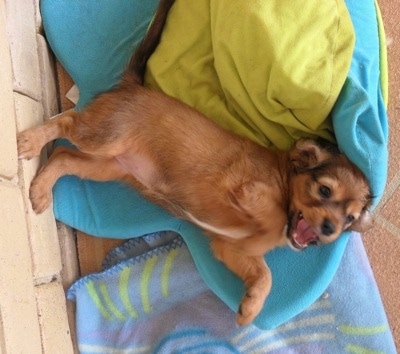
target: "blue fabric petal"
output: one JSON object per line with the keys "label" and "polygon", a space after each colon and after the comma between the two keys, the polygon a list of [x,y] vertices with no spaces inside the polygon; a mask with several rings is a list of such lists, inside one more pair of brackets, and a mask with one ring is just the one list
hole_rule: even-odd
{"label": "blue fabric petal", "polygon": [[386,184],[388,164],[388,121],[380,84],[379,39],[378,25],[375,15],[375,1],[367,1],[347,0],[346,3],[349,9],[353,23],[356,36],[356,43],[350,70],[345,84],[332,112],[332,118],[334,129],[339,147],[353,162],[359,166],[370,182],[373,198],[373,207],[377,204],[381,198]]}

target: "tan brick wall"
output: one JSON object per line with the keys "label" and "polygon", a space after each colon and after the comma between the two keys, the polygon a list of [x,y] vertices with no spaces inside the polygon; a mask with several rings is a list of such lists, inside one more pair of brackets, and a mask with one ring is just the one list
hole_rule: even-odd
{"label": "tan brick wall", "polygon": [[[41,19],[39,14],[37,1],[29,0],[0,0],[0,239],[0,353],[74,353],[71,337],[61,273],[66,271],[62,268],[66,258],[61,256],[58,234],[61,229],[63,238],[68,232],[64,226],[57,228],[51,209],[38,217],[32,211],[28,196],[29,185],[42,159],[46,158],[45,150],[42,157],[26,161],[18,161],[16,145],[16,132],[38,124],[58,112],[54,64],[42,33]],[[72,248],[73,244],[66,245]]]}

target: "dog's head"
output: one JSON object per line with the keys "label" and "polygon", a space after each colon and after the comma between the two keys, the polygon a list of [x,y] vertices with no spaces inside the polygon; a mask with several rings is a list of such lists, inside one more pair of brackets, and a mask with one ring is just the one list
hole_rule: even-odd
{"label": "dog's head", "polygon": [[371,201],[371,192],[367,181],[363,173],[342,154],[338,150],[336,146],[323,140],[303,140],[298,141],[290,153],[292,168],[290,183],[290,207],[288,221],[287,236],[291,245],[297,249],[302,249],[310,245],[324,243],[329,243],[337,239],[344,230],[365,231],[371,224],[371,218],[368,211]]}

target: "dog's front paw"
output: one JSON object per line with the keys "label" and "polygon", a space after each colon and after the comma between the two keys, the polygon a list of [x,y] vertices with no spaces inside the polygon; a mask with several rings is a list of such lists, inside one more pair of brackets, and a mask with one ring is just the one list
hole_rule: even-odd
{"label": "dog's front paw", "polygon": [[34,129],[30,129],[25,131],[18,134],[17,139],[18,159],[30,159],[36,156],[39,156],[43,145],[41,140],[37,133]]}
{"label": "dog's front paw", "polygon": [[242,298],[237,315],[236,321],[238,325],[243,326],[251,323],[256,317],[260,312],[263,307],[266,295],[261,291],[255,287],[251,287],[247,289],[244,297]]}
{"label": "dog's front paw", "polygon": [[40,214],[46,209],[47,209],[51,202],[52,201],[51,188],[48,188],[45,179],[40,177],[40,175],[32,181],[29,193],[29,198],[31,202],[33,209],[35,213]]}

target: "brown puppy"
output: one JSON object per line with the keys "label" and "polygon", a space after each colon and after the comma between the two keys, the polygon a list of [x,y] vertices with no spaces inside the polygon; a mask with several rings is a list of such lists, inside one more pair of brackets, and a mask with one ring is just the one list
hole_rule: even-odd
{"label": "brown puppy", "polygon": [[290,152],[272,151],[249,140],[226,131],[189,106],[160,92],[143,87],[143,77],[147,60],[158,44],[168,11],[174,0],[161,0],[156,16],[145,38],[136,51],[119,86],[99,96],[82,112],[68,111],[38,127],[23,132],[18,135],[19,157],[28,159],[38,155],[45,144],[59,137],[68,138],[79,150],[62,147],[57,148],[32,183],[30,193],[33,209],[40,214],[51,202],[51,190],[57,179],[64,175],[73,175],[98,181],[122,180],[135,186],[146,196],[178,216],[197,224],[210,235],[215,256],[244,281],[247,288],[237,315],[237,322],[242,325],[249,323],[258,315],[271,288],[271,275],[264,259],[264,254],[275,247],[285,245],[288,241],[294,248],[301,249],[308,245],[332,242],[346,229],[362,230],[368,223],[368,208],[370,204],[370,191],[364,175],[330,143],[307,140],[300,140]]}

